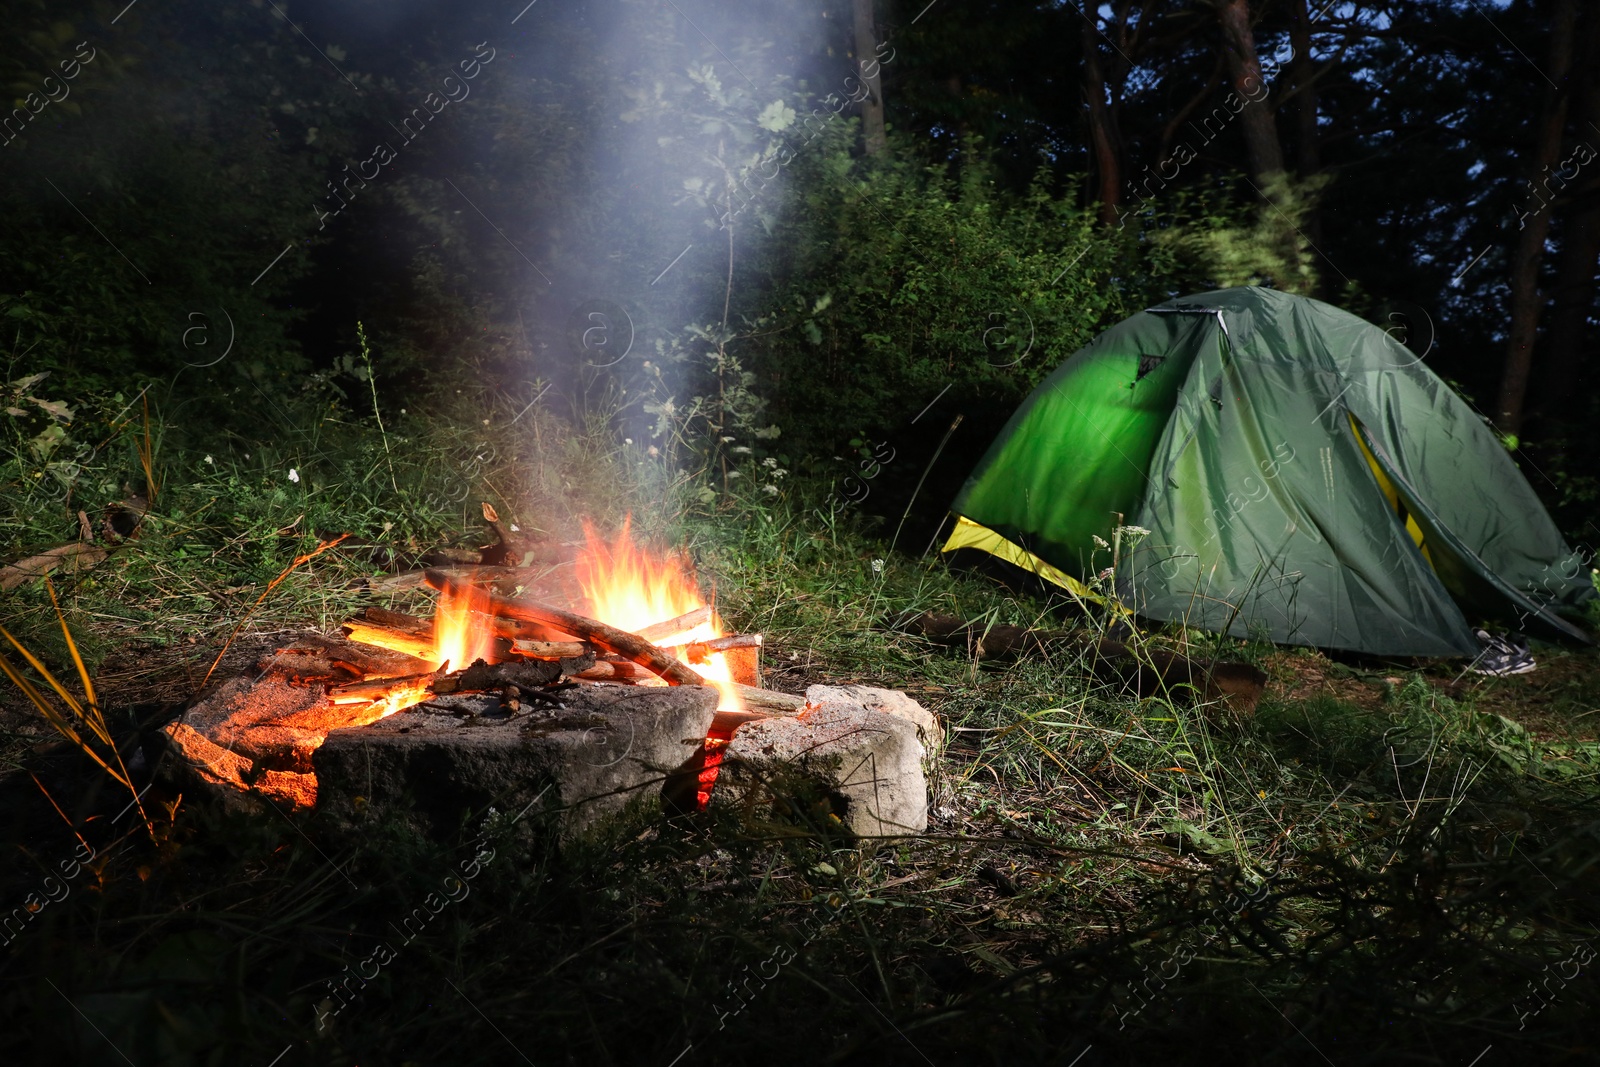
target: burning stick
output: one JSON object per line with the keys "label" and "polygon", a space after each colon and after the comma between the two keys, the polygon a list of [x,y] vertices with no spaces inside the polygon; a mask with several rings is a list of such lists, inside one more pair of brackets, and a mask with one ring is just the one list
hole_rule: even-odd
{"label": "burning stick", "polygon": [[690,642],[682,644],[660,646],[663,652],[679,656],[691,663],[705,663],[713,653],[746,648],[759,648],[763,646],[763,636],[759,634],[741,634]]}
{"label": "burning stick", "polygon": [[434,661],[434,641],[430,627],[427,633],[412,633],[379,625],[374,625],[364,622],[352,621],[344,624],[342,630],[350,640],[393,650],[427,661]]}
{"label": "burning stick", "polygon": [[[599,621],[525,599],[514,599],[484,591],[480,600],[496,616],[538,623],[573,635],[606,650],[619,654],[647,668],[673,685],[706,685],[705,681],[697,672],[638,635],[617,629]],[[462,580],[435,569],[425,572],[425,580],[433,589],[459,596],[465,595],[469,585]]]}
{"label": "burning stick", "polygon": [[512,641],[513,650],[521,656],[538,659],[555,660],[581,657],[594,651],[594,647],[584,642],[570,641],[542,641],[518,638]]}
{"label": "burning stick", "polygon": [[635,635],[647,641],[652,642],[686,633],[709,621],[712,616],[712,609],[708,606],[700,606],[678,617],[644,626],[635,631]]}
{"label": "burning stick", "polygon": [[429,688],[434,681],[442,676],[437,671],[407,676],[377,678],[330,686],[328,692],[330,704],[352,704],[379,700],[393,692],[399,690],[418,687]]}

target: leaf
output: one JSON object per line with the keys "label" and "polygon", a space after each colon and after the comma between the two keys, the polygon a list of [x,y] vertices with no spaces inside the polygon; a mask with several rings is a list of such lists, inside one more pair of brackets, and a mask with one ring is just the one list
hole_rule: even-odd
{"label": "leaf", "polygon": [[11,388],[15,393],[20,394],[48,376],[50,372],[46,371],[30,375],[10,384],[9,388]]}
{"label": "leaf", "polygon": [[29,442],[30,449],[39,459],[44,459],[59,446],[66,437],[66,431],[58,424],[52,423],[43,431]]}
{"label": "leaf", "polygon": [[47,400],[29,396],[27,399],[35,404],[52,417],[65,422],[71,422],[73,417],[70,409],[64,402]]}
{"label": "leaf", "polygon": [[786,104],[781,101],[774,101],[762,110],[757,119],[757,126],[775,133],[783,131],[794,123],[796,113]]}
{"label": "leaf", "polygon": [[1170,819],[1163,825],[1168,833],[1180,834],[1199,850],[1212,854],[1227,854],[1233,851],[1231,846],[1186,820],[1178,819]]}

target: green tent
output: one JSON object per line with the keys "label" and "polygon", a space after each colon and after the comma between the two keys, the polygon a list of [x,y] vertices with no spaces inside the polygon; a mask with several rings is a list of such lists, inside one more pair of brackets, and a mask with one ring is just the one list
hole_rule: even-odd
{"label": "green tent", "polygon": [[[1144,617],[1288,643],[1392,655],[1473,656],[1481,650],[1468,619],[1497,619],[1533,634],[1588,639],[1562,616],[1595,595],[1582,559],[1570,549],[1507,452],[1484,422],[1409,350],[1366,321],[1315,300],[1251,286],[1180,298],[1141,312],[1098,337],[1052,373],[1019,408],[978,465],[952,506],[960,521],[944,549],[981,548],[1074,590],[1111,565],[1111,542],[1122,548],[1113,583],[1117,600]],[[1118,520],[1151,532],[1114,534]]]}

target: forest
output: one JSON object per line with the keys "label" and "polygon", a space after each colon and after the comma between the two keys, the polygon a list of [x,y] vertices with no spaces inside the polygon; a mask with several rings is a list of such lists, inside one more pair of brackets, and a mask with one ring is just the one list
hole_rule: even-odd
{"label": "forest", "polygon": [[[1600,338],[1600,7],[1569,0],[271,0],[11,0],[0,50],[0,389],[0,1060],[91,1064],[914,1063],[1421,1063],[1478,1067],[1596,1057],[1591,944],[1600,933],[1600,653],[1600,399],[1583,395]],[[1241,573],[1239,589],[1168,610],[1154,587],[1181,574]],[[854,776],[846,708],[912,785]],[[1289,556],[1262,515],[1279,506],[1326,556]],[[510,748],[417,739],[433,719]],[[1099,358],[1132,360],[1100,394],[1088,370]],[[1053,395],[1075,429],[1030,429]],[[1267,587],[1289,589],[1289,623],[1260,607]],[[1227,482],[1237,454],[1259,480]]]}

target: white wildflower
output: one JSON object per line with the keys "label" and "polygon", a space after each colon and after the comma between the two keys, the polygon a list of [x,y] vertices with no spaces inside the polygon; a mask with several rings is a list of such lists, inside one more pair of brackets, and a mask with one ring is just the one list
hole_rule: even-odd
{"label": "white wildflower", "polygon": [[624,441],[625,445],[630,445],[630,446],[634,443],[632,438],[625,438]]}
{"label": "white wildflower", "polygon": [[1105,549],[1110,547],[1109,543],[1097,535],[1092,535],[1094,543],[1100,548]]}
{"label": "white wildflower", "polygon": [[764,492],[770,496],[775,496],[779,495],[780,491],[776,485],[770,484],[766,484],[762,486],[763,493]]}
{"label": "white wildflower", "polygon": [[660,455],[660,449],[656,446],[652,445],[647,450],[647,454],[652,457],[656,457]]}
{"label": "white wildflower", "polygon": [[880,574],[883,572],[885,565],[885,560],[880,558],[871,561],[871,565],[872,569],[875,574]]}
{"label": "white wildflower", "polygon": [[768,457],[762,460],[762,465],[769,468],[777,468],[777,460],[773,457]]}
{"label": "white wildflower", "polygon": [[753,450],[748,446],[736,446],[729,450],[735,454],[750,454]]}
{"label": "white wildflower", "polygon": [[300,479],[298,472],[295,468],[290,468],[288,475],[289,480],[294,483],[298,483]]}
{"label": "white wildflower", "polygon": [[209,465],[214,465],[214,460],[212,456],[208,454],[204,458],[204,462]]}

